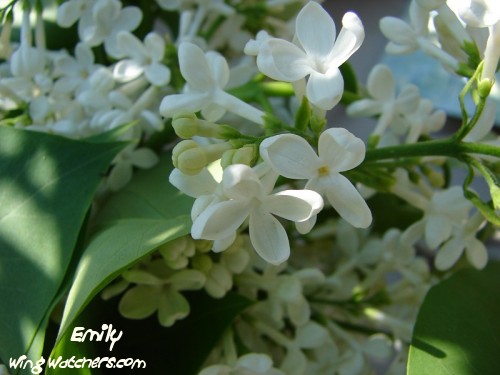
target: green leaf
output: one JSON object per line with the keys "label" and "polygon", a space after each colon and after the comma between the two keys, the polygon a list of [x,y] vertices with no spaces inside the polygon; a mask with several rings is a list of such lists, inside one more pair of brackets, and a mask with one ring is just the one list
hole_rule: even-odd
{"label": "green leaf", "polygon": [[500,363],[497,356],[500,351],[500,301],[498,294],[500,287],[500,262],[491,263],[483,270],[465,269],[456,273],[448,279],[433,287],[426,297],[418,315],[411,346],[408,367],[408,375],[446,374],[475,375],[500,374]]}
{"label": "green leaf", "polygon": [[[184,293],[190,305],[190,313],[188,317],[178,321],[171,327],[163,327],[158,324],[157,312],[147,319],[139,320],[130,320],[119,315],[118,310],[119,297],[104,302],[100,297],[94,298],[84,310],[79,319],[89,322],[82,327],[99,331],[103,323],[110,324],[118,331],[123,331],[122,336],[113,348],[113,352],[109,351],[110,342],[92,343],[95,357],[112,356],[118,358],[131,358],[146,361],[147,374],[164,374],[166,369],[168,374],[183,375],[196,375],[209,355],[237,316],[254,302],[238,294],[231,292],[221,299],[214,299],[202,291]],[[68,330],[67,335],[60,341],[66,345],[72,332]],[[76,352],[67,352],[66,357],[80,355]]]}
{"label": "green leaf", "polygon": [[10,357],[16,358],[28,352],[35,357],[40,355],[47,318],[55,301],[68,268],[81,227],[98,185],[110,162],[123,147],[124,143],[106,143],[96,144],[68,139],[43,133],[31,132],[0,126],[0,302],[0,359],[7,364]]}
{"label": "green leaf", "polygon": [[68,297],[59,334],[58,341],[81,311],[96,294],[122,271],[130,266],[162,244],[189,233],[191,225],[190,212],[193,200],[181,193],[168,182],[168,176],[172,168],[170,158],[167,154],[154,169],[137,172],[133,181],[124,189],[110,198],[99,213],[96,227],[97,231],[86,248],[77,269],[75,278]]}

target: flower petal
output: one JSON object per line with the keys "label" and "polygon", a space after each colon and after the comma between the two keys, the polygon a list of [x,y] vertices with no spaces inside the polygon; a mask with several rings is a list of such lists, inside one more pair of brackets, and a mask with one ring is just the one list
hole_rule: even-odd
{"label": "flower petal", "polygon": [[249,231],[251,242],[259,256],[269,263],[276,265],[281,264],[289,258],[290,254],[290,247],[286,231],[277,219],[263,209],[256,208],[250,213]]}
{"label": "flower petal", "polygon": [[187,93],[185,94],[181,94],[169,95],[163,98],[160,107],[160,114],[165,117],[169,118],[174,117],[177,113],[182,112],[186,112],[191,113],[198,112],[207,102],[209,98],[209,93]]}
{"label": "flower petal", "polygon": [[389,100],[395,97],[395,81],[392,72],[388,66],[381,64],[377,64],[371,71],[368,78],[367,83],[367,89],[371,96],[382,101]]}
{"label": "flower petal", "polygon": [[154,32],[149,32],[146,36],[144,40],[144,45],[148,53],[152,60],[157,62],[162,60],[164,56],[165,48],[165,42],[163,38],[159,35]]}
{"label": "flower petal", "polygon": [[142,12],[139,7],[131,6],[127,6],[121,10],[119,17],[112,23],[116,30],[122,30],[131,31],[136,29],[139,25],[142,19]]}
{"label": "flower petal", "polygon": [[123,296],[120,301],[118,308],[121,315],[129,319],[142,319],[148,317],[156,311],[158,307],[158,303],[159,289],[155,287],[139,285],[128,290]]}
{"label": "flower petal", "polygon": [[469,26],[478,27],[482,27],[491,26],[499,21],[500,17],[500,11],[497,4],[493,4],[493,1],[483,0],[470,0],[468,1],[463,1],[459,2],[459,7],[458,11],[459,15]]}
{"label": "flower petal", "polygon": [[306,179],[313,178],[317,173],[317,171],[320,166],[318,157],[313,149],[306,140],[299,136],[292,134],[281,134],[265,139],[260,146],[260,153],[263,159],[275,170],[281,175],[287,178],[298,179]]}
{"label": "flower petal", "polygon": [[223,107],[215,103],[209,103],[202,108],[201,113],[204,119],[208,120],[206,121],[214,122],[218,120],[226,113],[226,109]]}
{"label": "flower petal", "polygon": [[301,222],[309,219],[320,211],[323,207],[323,200],[319,194],[311,190],[285,190],[265,198],[262,203],[265,210],[277,216],[296,222]]}
{"label": "flower petal", "polygon": [[357,101],[356,101],[349,105],[346,110],[348,115],[354,117],[369,117],[373,116],[382,112],[382,108],[379,102],[375,101],[371,99],[362,99]]}
{"label": "flower petal", "polygon": [[150,149],[143,147],[145,148],[140,148],[133,151],[131,155],[131,164],[135,166],[140,168],[147,169],[152,167],[158,163],[159,159],[155,152]]}
{"label": "flower petal", "polygon": [[169,177],[169,182],[182,192],[185,194],[195,198],[205,195],[213,194],[218,186],[218,184],[213,177],[208,171],[207,169],[203,169],[199,174],[193,175],[188,175],[184,174],[179,170],[175,168],[171,173]]}
{"label": "flower petal", "polygon": [[144,71],[146,77],[150,83],[156,86],[164,86],[168,84],[170,80],[171,74],[169,69],[164,65],[157,63],[153,63],[146,67]]}
{"label": "flower petal", "polygon": [[116,35],[117,42],[122,52],[127,56],[132,58],[137,61],[142,63],[147,59],[148,55],[146,50],[144,46],[140,40],[136,36],[131,33],[127,31],[121,31]]}
{"label": "flower petal", "polygon": [[434,263],[437,269],[441,271],[447,270],[451,268],[458,260],[461,256],[463,252],[465,246],[462,241],[462,237],[456,236],[451,239],[442,246],[439,250],[435,258]]}
{"label": "flower petal", "polygon": [[411,27],[405,22],[398,18],[388,16],[390,17],[383,17],[379,23],[380,29],[384,36],[397,45],[406,46],[410,47],[415,45],[415,36],[413,31]]}
{"label": "flower petal", "polygon": [[397,105],[399,113],[404,113],[409,114],[417,110],[420,100],[420,92],[417,86],[410,84],[406,84],[402,89],[396,100]]}
{"label": "flower petal", "polygon": [[224,201],[211,205],[198,216],[194,221],[191,230],[192,237],[196,239],[218,240],[226,238],[233,234],[245,220],[249,215],[251,204],[247,201],[230,200],[232,201]]}
{"label": "flower petal", "polygon": [[218,53],[210,51],[205,54],[207,62],[212,73],[212,76],[217,83],[218,88],[224,88],[227,84],[229,80],[230,75],[230,71],[226,60],[223,56]]}
{"label": "flower petal", "polygon": [[371,224],[372,220],[371,212],[368,206],[360,194],[347,178],[339,174],[336,174],[328,178],[328,185],[325,189],[326,197],[332,206],[340,215],[345,220],[355,227],[360,228],[366,228]]}
{"label": "flower petal", "polygon": [[342,22],[343,26],[331,51],[328,59],[330,66],[335,66],[337,67],[344,63],[352,54],[358,50],[364,40],[365,34],[363,25],[357,14],[348,11],[343,17]]}
{"label": "flower petal", "polygon": [[159,304],[158,315],[159,323],[164,327],[169,327],[173,325],[176,321],[184,318],[189,315],[190,310],[190,306],[188,302],[184,296],[180,293],[172,289],[167,289],[164,294],[159,300]]}
{"label": "flower petal", "polygon": [[250,353],[242,356],[237,360],[236,365],[237,368],[243,368],[251,370],[251,372],[260,373],[264,374],[272,368],[273,363],[270,357],[265,354]]}
{"label": "flower petal", "polygon": [[275,38],[271,38],[261,45],[257,59],[257,64],[260,71],[271,78],[288,82],[293,82],[305,77],[313,71],[309,57],[299,47],[287,41]]}
{"label": "flower petal", "polygon": [[246,165],[240,164],[234,164],[229,166],[224,170],[222,181],[224,193],[228,198],[247,201],[251,198],[261,196],[263,188],[259,179],[254,170]]}
{"label": "flower petal", "polygon": [[322,59],[326,58],[332,49],[335,42],[336,30],[334,22],[328,13],[317,3],[311,1],[304,6],[297,16],[296,21],[296,36],[302,47],[311,59]]}
{"label": "flower petal", "polygon": [[311,73],[306,86],[306,95],[312,104],[324,110],[330,110],[340,101],[344,90],[344,81],[341,73],[339,69],[335,67],[333,67],[323,74],[315,71]]}
{"label": "flower petal", "polygon": [[80,3],[75,1],[70,1],[63,3],[58,7],[57,12],[57,23],[61,26],[67,28],[74,24],[82,14],[82,8]]}
{"label": "flower petal", "polygon": [[186,42],[182,42],[180,45],[178,50],[179,64],[182,75],[192,87],[202,91],[210,90],[214,85],[210,68],[205,55],[200,47],[192,43]]}
{"label": "flower petal", "polygon": [[445,219],[441,216],[434,215],[430,215],[427,220],[425,226],[425,239],[428,246],[432,249],[436,249],[439,245],[445,241],[450,237],[452,230],[452,225],[450,221]]}
{"label": "flower petal", "polygon": [[317,216],[313,215],[308,219],[304,221],[298,222],[295,223],[296,229],[300,234],[306,234],[310,232],[314,226],[317,220]]}
{"label": "flower petal", "polygon": [[359,165],[364,160],[365,154],[365,146],[362,140],[343,128],[331,128],[324,131],[320,136],[318,146],[321,163],[330,167],[332,171],[339,172],[349,170]]}
{"label": "flower petal", "polygon": [[221,252],[229,248],[234,242],[236,238],[236,232],[235,232],[226,238],[218,240],[213,241],[212,251],[218,253],[216,252]]}
{"label": "flower petal", "polygon": [[486,266],[488,259],[488,253],[484,243],[475,238],[472,238],[467,241],[466,246],[466,255],[468,260],[474,267],[478,269],[482,269]]}

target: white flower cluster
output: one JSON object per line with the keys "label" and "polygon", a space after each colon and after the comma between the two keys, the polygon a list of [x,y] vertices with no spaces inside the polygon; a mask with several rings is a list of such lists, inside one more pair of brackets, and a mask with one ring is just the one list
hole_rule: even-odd
{"label": "white flower cluster", "polygon": [[[232,243],[238,230],[247,220],[251,241],[258,254],[271,264],[279,264],[288,259],[290,252],[286,231],[275,216],[294,221],[300,233],[306,233],[311,230],[323,205],[322,194],[342,217],[357,227],[367,227],[371,222],[371,214],[367,204],[353,185],[342,173],[362,163],[365,151],[364,143],[345,129],[337,128],[323,131],[318,140],[318,154],[303,137],[292,134],[279,134],[261,141],[258,153],[264,161],[253,168],[243,164],[233,163],[225,168],[218,185],[210,175],[201,170],[207,163],[222,157],[221,153],[236,148],[222,142],[202,151],[192,140],[182,141],[174,151],[174,164],[178,169],[170,175],[170,182],[187,194],[197,198],[192,211],[193,224],[191,233],[193,238],[217,241],[214,248],[220,251]],[[329,15],[316,3],[310,2],[299,13],[296,20],[295,40],[299,40],[300,46],[282,39],[268,37],[261,41],[251,40],[245,49],[255,52],[259,70],[273,79],[296,83],[297,88],[305,86],[297,82],[310,74],[305,92],[295,91],[299,97],[305,95],[312,104],[322,110],[328,110],[338,103],[343,91],[343,80],[338,68],[361,44],[364,34],[360,20],[352,12],[344,17],[344,28],[339,39],[335,41],[335,26]],[[264,113],[230,95],[223,90],[229,79],[229,70],[223,56],[210,52],[205,54],[194,44],[183,42],[179,48],[179,61],[181,73],[187,82],[186,93],[164,97],[160,111],[166,116],[174,116],[201,110],[203,117],[211,122],[217,120],[228,110],[260,125],[264,125]],[[278,176],[300,180],[308,180],[303,190],[284,190],[272,194]],[[206,191],[193,191],[192,186],[214,186]],[[313,19],[320,27],[316,30],[309,27]]]}
{"label": "white flower cluster", "polygon": [[[339,34],[330,15],[315,1],[270,0],[255,2],[235,0],[158,0],[125,7],[120,0],[66,0],[56,7],[56,20],[58,28],[76,32],[77,41],[56,51],[50,49],[43,22],[44,10],[38,1],[33,10],[29,0],[13,0],[0,13],[0,124],[30,131],[40,131],[78,139],[109,139],[129,142],[113,161],[102,189],[119,190],[132,179],[135,168],[149,169],[159,161],[159,153],[171,153],[174,168],[168,179],[180,192],[193,198],[190,234],[162,245],[127,271],[103,292],[105,299],[121,294],[119,313],[132,320],[157,315],[160,326],[169,327],[190,315],[189,291],[201,291],[218,300],[235,291],[255,303],[236,318],[201,370],[200,375],[245,374],[275,375],[332,374],[353,375],[369,373],[372,361],[390,361],[392,372],[401,374],[417,311],[428,289],[436,282],[428,257],[439,272],[454,271],[462,256],[477,269],[485,267],[489,255],[478,234],[499,221],[498,140],[489,139],[497,108],[489,98],[500,58],[500,12],[495,0],[412,0],[408,22],[389,16],[379,22],[390,53],[403,54],[420,49],[439,60],[450,71],[469,78],[462,95],[471,94],[477,109],[471,117],[463,107],[463,124],[455,135],[442,141],[439,136],[447,118],[410,83],[398,89],[388,66],[375,65],[364,88],[358,88],[346,62],[362,45],[366,31],[356,13],[345,13]],[[348,130],[328,122],[328,111],[343,103],[351,116],[376,117],[376,123],[367,144]],[[452,186],[446,172],[453,157],[467,164],[470,178],[479,171],[490,187],[491,202],[486,203],[465,183],[463,188]],[[20,40],[13,41],[14,22],[20,22]],[[289,14],[295,2],[303,6],[296,15]]]}
{"label": "white flower cluster", "polygon": [[[380,23],[381,30],[390,41],[386,48],[387,52],[397,54],[405,54],[419,49],[440,61],[446,67],[455,71],[460,71],[467,63],[469,48],[463,46],[477,46],[477,51],[480,59],[484,60],[484,64],[481,79],[487,79],[492,85],[500,56],[500,11],[497,3],[493,0],[412,0],[410,8],[410,24],[395,17],[384,17]],[[436,35],[432,35],[429,25],[432,25]]]}

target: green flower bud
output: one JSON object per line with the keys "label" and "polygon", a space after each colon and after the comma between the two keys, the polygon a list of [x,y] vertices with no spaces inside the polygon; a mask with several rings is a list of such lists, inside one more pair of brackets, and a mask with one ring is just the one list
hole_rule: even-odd
{"label": "green flower bud", "polygon": [[189,114],[184,114],[176,116],[172,121],[172,125],[176,134],[181,138],[186,139],[190,139],[194,136],[198,135],[198,120],[195,114],[191,113]]}
{"label": "green flower bud", "polygon": [[200,271],[205,274],[208,274],[213,265],[213,262],[209,255],[203,254],[196,254],[192,259],[192,268]]}
{"label": "green flower bud", "polygon": [[158,248],[159,253],[161,254],[165,262],[170,268],[175,269],[179,269],[187,267],[188,263],[188,257],[195,255],[195,244],[193,239],[189,236],[184,236],[176,239],[166,244],[162,245]]}
{"label": "green flower bud", "polygon": [[213,241],[205,240],[195,240],[195,246],[197,251],[201,253],[205,253],[209,252],[212,248],[213,244]]}
{"label": "green flower bud", "polygon": [[481,80],[478,85],[478,91],[479,95],[481,98],[485,98],[489,96],[491,90],[494,84],[494,80],[493,80],[486,78],[485,79],[481,79]]}
{"label": "green flower bud", "polygon": [[233,157],[233,164],[244,164],[250,166],[252,165],[256,158],[256,146],[254,145],[247,145],[235,151]]}
{"label": "green flower bud", "polygon": [[188,175],[194,175],[199,173],[208,163],[208,161],[204,150],[195,142],[191,140],[184,140],[177,144],[172,151],[172,155],[173,165],[177,168],[182,172]]}
{"label": "green flower bud", "polygon": [[205,289],[208,294],[214,298],[220,298],[224,297],[227,292],[232,288],[233,282],[231,273],[224,267],[219,264],[214,264],[207,275],[207,279],[205,285]]}

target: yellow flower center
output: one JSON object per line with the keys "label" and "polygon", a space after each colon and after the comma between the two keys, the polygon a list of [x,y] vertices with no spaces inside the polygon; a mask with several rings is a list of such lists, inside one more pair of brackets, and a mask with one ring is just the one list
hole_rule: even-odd
{"label": "yellow flower center", "polygon": [[321,177],[323,177],[329,174],[329,168],[326,166],[321,166],[318,170],[318,175]]}

